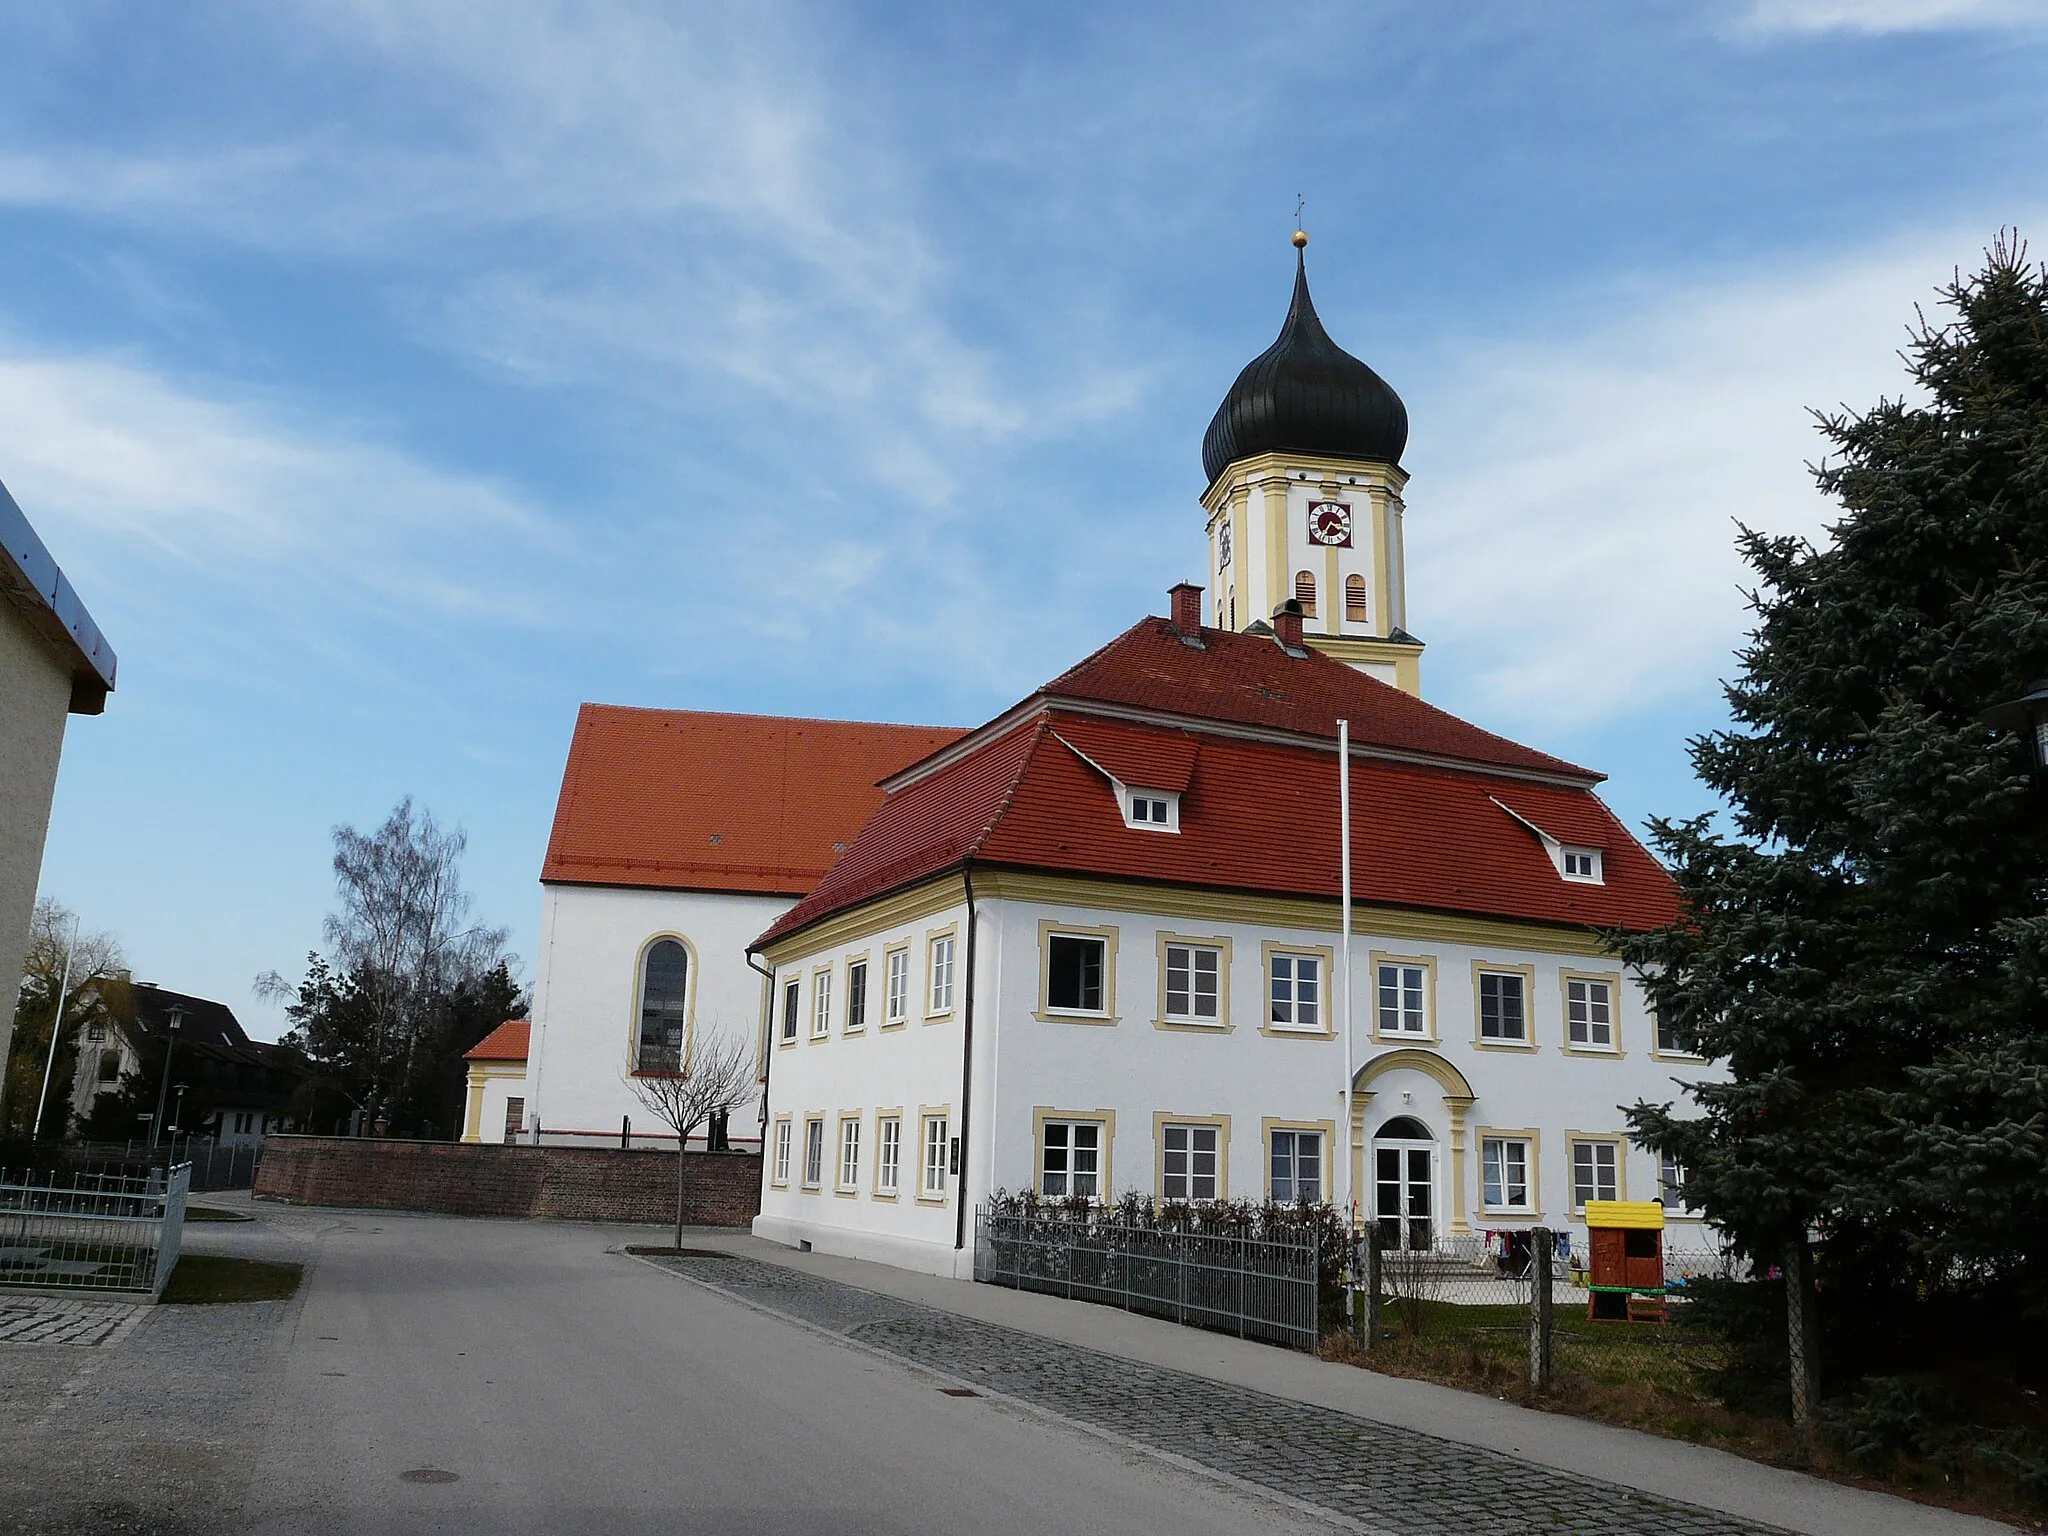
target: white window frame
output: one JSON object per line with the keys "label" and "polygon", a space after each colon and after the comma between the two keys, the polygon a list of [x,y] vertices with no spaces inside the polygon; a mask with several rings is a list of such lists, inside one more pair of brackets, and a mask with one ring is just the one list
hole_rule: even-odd
{"label": "white window frame", "polygon": [[[1208,1201],[1224,1198],[1222,1157],[1226,1132],[1222,1126],[1208,1121],[1164,1121],[1160,1127],[1159,1142],[1161,1199],[1172,1201]],[[1175,1193],[1176,1183],[1182,1192]]]}
{"label": "white window frame", "polygon": [[1667,1028],[1661,1010],[1652,1009],[1651,1016],[1653,1055],[1679,1058],[1691,1061],[1705,1060],[1703,1056],[1676,1043],[1675,1032],[1667,1037]]}
{"label": "white window frame", "polygon": [[[1268,1194],[1276,1204],[1293,1204],[1305,1199],[1311,1204],[1320,1203],[1327,1195],[1327,1147],[1324,1132],[1311,1128],[1277,1127],[1269,1131],[1267,1150]],[[1316,1168],[1314,1194],[1305,1196],[1301,1192],[1301,1144],[1305,1141],[1312,1143],[1315,1149]],[[1281,1191],[1281,1177],[1277,1170],[1281,1157],[1280,1147],[1283,1138],[1287,1140],[1288,1181],[1290,1192],[1283,1195]]]}
{"label": "white window frame", "polygon": [[[1429,967],[1419,962],[1387,959],[1379,961],[1375,968],[1374,999],[1378,1032],[1383,1036],[1421,1040],[1431,1037],[1429,1013]],[[1391,1024],[1387,1007],[1390,973],[1393,977],[1397,1001]],[[1411,993],[1413,1001],[1412,1015],[1408,1005]]]}
{"label": "white window frame", "polygon": [[1177,792],[1130,786],[1121,786],[1120,803],[1126,826],[1133,829],[1177,834],[1180,830],[1180,796]]}
{"label": "white window frame", "polygon": [[900,1172],[902,1115],[890,1114],[877,1117],[876,1195],[884,1197],[895,1197],[900,1191]]}
{"label": "white window frame", "polygon": [[949,1137],[949,1116],[945,1114],[926,1114],[921,1117],[921,1166],[919,1200],[943,1201],[947,1193],[950,1174]]}
{"label": "white window frame", "polygon": [[[1168,939],[1163,946],[1165,968],[1162,991],[1162,1017],[1169,1022],[1201,1026],[1220,1026],[1224,1023],[1223,1008],[1226,969],[1224,952],[1217,946]],[[1207,977],[1210,989],[1205,999],[1199,987],[1204,977],[1201,965],[1203,957],[1209,962]],[[1178,1011],[1174,1006],[1176,969],[1184,979],[1179,989],[1183,1005]],[[1200,1007],[1205,1000],[1209,1006],[1206,1014]],[[1182,958],[1176,966],[1176,955]]]}
{"label": "white window frame", "polygon": [[[1040,1122],[1038,1188],[1041,1197],[1062,1199],[1077,1196],[1099,1201],[1103,1198],[1108,1128],[1100,1119],[1059,1117],[1045,1119]],[[1085,1172],[1078,1166],[1085,1152],[1093,1165]],[[1084,1132],[1093,1142],[1092,1147],[1081,1147]],[[1056,1177],[1063,1186],[1056,1191],[1049,1186]],[[1061,1166],[1056,1171],[1053,1167],[1056,1150]],[[1084,1179],[1090,1187],[1079,1188]]]}
{"label": "white window frame", "polygon": [[1600,850],[1586,847],[1566,845],[1560,848],[1558,862],[1559,871],[1565,880],[1577,883],[1604,884],[1604,859]]}
{"label": "white window frame", "polygon": [[883,1027],[905,1024],[908,1018],[908,982],[910,951],[908,945],[887,950],[885,958],[885,1001]]}
{"label": "white window frame", "polygon": [[840,1122],[840,1140],[837,1190],[843,1193],[854,1193],[858,1192],[862,1119],[858,1114],[843,1116]]}
{"label": "white window frame", "polygon": [[771,1182],[778,1187],[787,1187],[790,1179],[793,1136],[793,1124],[789,1117],[778,1117],[775,1123],[773,1160]]}
{"label": "white window frame", "polygon": [[928,1017],[950,1014],[954,1008],[955,980],[956,935],[949,932],[932,936],[927,943],[928,969]]}
{"label": "white window frame", "polygon": [[[1051,930],[1045,934],[1044,957],[1046,972],[1044,985],[1045,1007],[1047,1013],[1085,1017],[1103,1017],[1108,1011],[1110,992],[1110,944],[1102,934]],[[1097,952],[1097,1004],[1091,1008],[1085,1004],[1086,988],[1084,979],[1081,989],[1082,1001],[1074,1004],[1056,1003],[1052,997],[1052,953],[1055,942],[1077,943],[1094,946]]]}
{"label": "white window frame", "polygon": [[805,1119],[806,1137],[802,1183],[802,1188],[810,1191],[822,1188],[822,1167],[825,1120],[823,1116],[812,1116]]}
{"label": "white window frame", "polygon": [[1568,975],[1565,979],[1566,1023],[1567,1043],[1576,1050],[1610,1053],[1618,1050],[1615,1010],[1617,988],[1606,978]]}
{"label": "white window frame", "polygon": [[[1328,1034],[1328,969],[1321,955],[1288,950],[1274,950],[1268,955],[1265,982],[1265,1012],[1269,1029],[1307,1034]],[[1315,969],[1311,984],[1315,992],[1312,1000],[1303,1003],[1301,966],[1305,963]],[[1288,965],[1287,996],[1283,1003],[1276,990],[1282,983],[1279,966],[1284,962]],[[1310,1021],[1302,1022],[1302,1011],[1305,1007],[1313,1011]],[[1283,1021],[1277,1015],[1284,1006],[1290,1017]]]}
{"label": "white window frame", "polygon": [[[1588,1200],[1614,1200],[1622,1197],[1622,1148],[1615,1140],[1595,1137],[1577,1137],[1570,1140],[1571,1166],[1571,1208],[1574,1213],[1583,1213]],[[1603,1171],[1607,1174],[1607,1191],[1602,1193],[1600,1176]],[[1601,1167],[1603,1151],[1605,1155],[1605,1169]]]}
{"label": "white window frame", "polygon": [[[1533,989],[1525,972],[1518,970],[1481,967],[1475,978],[1475,1006],[1477,1014],[1478,1039],[1483,1043],[1526,1047],[1532,1043],[1533,1035],[1530,1015]],[[1519,996],[1519,1034],[1488,1033],[1486,1028],[1485,985],[1487,980],[1512,981]],[[1500,1016],[1505,1020],[1505,994],[1501,993]]]}
{"label": "white window frame", "polygon": [[1693,1208],[1686,1203],[1682,1191],[1685,1175],[1684,1165],[1672,1154],[1660,1153],[1658,1157],[1659,1183],[1659,1202],[1668,1213],[1682,1214],[1689,1213]]}
{"label": "white window frame", "polygon": [[[1534,1211],[1534,1144],[1529,1137],[1488,1135],[1481,1138],[1481,1200],[1484,1208],[1491,1211],[1529,1213]],[[1516,1173],[1512,1165],[1519,1161],[1520,1199],[1513,1198]]]}
{"label": "white window frame", "polygon": [[847,988],[844,1032],[849,1034],[863,1032],[866,1027],[868,1008],[868,985],[869,965],[865,957],[847,962]]}
{"label": "white window frame", "polygon": [[780,1043],[786,1045],[794,1044],[799,1039],[801,1007],[801,977],[792,977],[783,984],[783,1010],[779,1038]]}
{"label": "white window frame", "polygon": [[813,1015],[810,1039],[817,1041],[829,1038],[831,1025],[832,993],[832,973],[829,969],[816,972],[813,978]]}

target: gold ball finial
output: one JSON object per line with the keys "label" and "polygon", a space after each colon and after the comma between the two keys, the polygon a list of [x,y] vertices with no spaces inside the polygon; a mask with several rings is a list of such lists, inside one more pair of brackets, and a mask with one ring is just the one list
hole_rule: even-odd
{"label": "gold ball finial", "polygon": [[1305,248],[1309,241],[1309,237],[1304,230],[1297,228],[1292,235],[1292,244],[1298,250]]}

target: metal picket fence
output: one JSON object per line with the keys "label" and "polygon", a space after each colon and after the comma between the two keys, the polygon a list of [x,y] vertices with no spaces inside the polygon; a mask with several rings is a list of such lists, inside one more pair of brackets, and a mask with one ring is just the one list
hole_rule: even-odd
{"label": "metal picket fence", "polygon": [[179,1164],[165,1173],[154,1170],[143,1176],[85,1172],[61,1179],[0,1173],[0,1290],[108,1292],[159,1297],[179,1259],[191,1170],[190,1164]]}
{"label": "metal picket fence", "polygon": [[251,1189],[262,1152],[260,1146],[222,1145],[207,1137],[167,1137],[152,1149],[146,1141],[82,1143],[66,1148],[67,1167],[86,1172],[101,1168],[138,1173],[148,1168],[168,1168],[182,1162],[192,1166],[191,1191],[204,1192]]}
{"label": "metal picket fence", "polygon": [[1141,1225],[1058,1212],[1023,1214],[998,1211],[984,1205],[976,1211],[976,1280],[1078,1299],[1312,1351],[1318,1347],[1318,1241],[1313,1231],[1254,1238]]}

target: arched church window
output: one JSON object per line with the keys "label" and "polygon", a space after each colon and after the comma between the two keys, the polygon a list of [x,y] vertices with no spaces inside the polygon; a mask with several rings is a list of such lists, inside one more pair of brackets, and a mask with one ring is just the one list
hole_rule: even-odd
{"label": "arched church window", "polygon": [[689,955],[683,943],[664,937],[648,947],[643,958],[640,991],[640,1014],[637,1070],[644,1073],[680,1073],[685,1035]]}
{"label": "arched church window", "polygon": [[1348,622],[1364,623],[1368,620],[1366,582],[1362,575],[1353,574],[1347,577],[1345,592],[1345,617]]}
{"label": "arched church window", "polygon": [[1295,597],[1301,606],[1304,617],[1312,618],[1316,616],[1316,591],[1314,575],[1304,570],[1297,573],[1295,579]]}

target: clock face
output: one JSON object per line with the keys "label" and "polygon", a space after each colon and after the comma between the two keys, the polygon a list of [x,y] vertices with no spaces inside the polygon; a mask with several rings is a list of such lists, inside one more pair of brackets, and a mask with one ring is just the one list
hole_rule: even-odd
{"label": "clock face", "polygon": [[1230,523],[1226,520],[1219,525],[1218,533],[1219,567],[1226,567],[1231,563],[1232,553],[1232,536]]}
{"label": "clock face", "polygon": [[1318,545],[1349,547],[1352,541],[1352,514],[1349,504],[1331,501],[1320,501],[1308,505],[1308,527],[1311,540]]}

